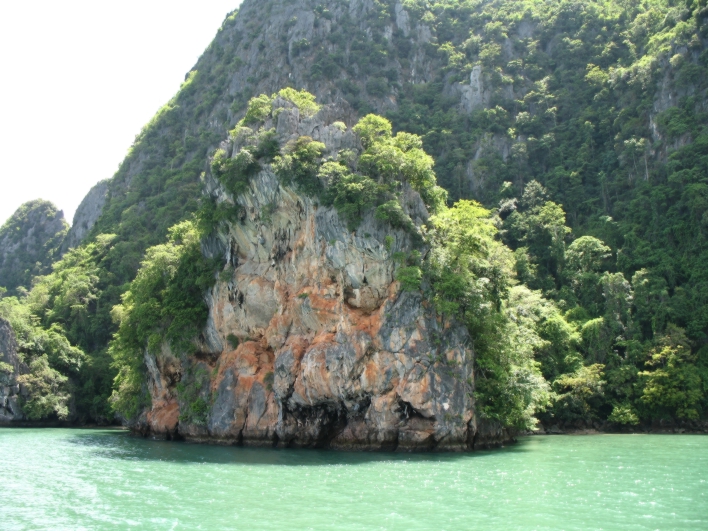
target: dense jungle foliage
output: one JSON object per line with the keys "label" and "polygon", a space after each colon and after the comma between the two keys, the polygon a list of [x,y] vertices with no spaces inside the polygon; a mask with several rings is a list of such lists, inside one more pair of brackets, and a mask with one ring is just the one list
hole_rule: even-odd
{"label": "dense jungle foliage", "polygon": [[206,322],[208,311],[203,294],[214,284],[218,263],[203,258],[200,243],[201,233],[193,221],[184,221],[170,228],[168,243],[148,248],[140,270],[123,297],[122,304],[115,306],[112,311],[113,318],[119,325],[115,338],[110,345],[109,352],[118,371],[115,382],[112,404],[114,410],[127,418],[134,417],[150,400],[145,388],[144,351],[158,352],[165,342],[174,348],[176,353],[190,352],[195,348],[191,340],[197,337]]}
{"label": "dense jungle foliage", "polygon": [[[518,429],[532,428],[537,417],[547,422],[584,426],[606,420],[615,425],[630,425],[661,418],[697,421],[705,409],[708,375],[683,330],[671,323],[651,340],[643,340],[642,331],[647,292],[647,272],[640,269],[629,282],[611,267],[612,249],[593,235],[574,238],[562,207],[548,199],[548,192],[537,181],[530,181],[512,213],[503,217],[504,207],[492,212],[475,201],[463,200],[447,207],[446,192],[437,186],[431,157],[423,151],[420,136],[400,132],[394,135],[391,122],[377,115],[366,115],[353,128],[361,141],[361,152],[342,151],[334,158],[324,158],[325,145],[304,136],[274,150],[272,131],[266,127],[285,102],[315,105],[313,96],[286,89],[271,97],[263,95],[252,100],[245,117],[230,134],[240,149],[231,157],[217,150],[212,163],[213,174],[234,197],[247,191],[249,178],[269,162],[283,183],[336,208],[355,231],[365,213],[374,210],[379,221],[417,234],[425,257],[415,248],[391,257],[399,263],[397,275],[403,290],[422,290],[443,316],[465,321],[475,344],[476,396],[480,415]],[[201,278],[193,273],[172,284],[145,284],[142,279],[151,271],[168,269],[155,259],[157,247],[152,249],[125,299],[130,302],[134,292],[142,293],[143,305],[116,308],[132,326],[121,326],[115,344],[123,344],[120,357],[136,383],[130,392],[117,390],[116,403],[138,396],[142,359],[140,346],[150,342],[155,350],[165,338],[175,344],[165,325],[138,316],[145,310],[177,314],[160,298],[167,288],[179,287],[178,294],[209,284],[209,268]],[[225,223],[239,223],[238,207],[208,201],[197,218],[204,235]],[[418,191],[433,215],[425,226],[417,229],[398,200],[403,186],[409,186]],[[136,335],[139,323],[151,323],[143,335]]]}
{"label": "dense jungle foliage", "polygon": [[[635,425],[663,419],[687,422],[706,416],[708,388],[708,279],[707,275],[708,181],[706,0],[551,0],[403,0],[409,28],[399,26],[394,0],[372,0],[372,10],[354,20],[345,1],[260,2],[264,16],[298,3],[313,13],[316,29],[311,40],[290,39],[298,20],[289,20],[278,44],[261,39],[265,16],[239,27],[239,13],[231,14],[176,96],[145,126],[113,181],[107,207],[86,243],[57,262],[51,275],[37,279],[28,297],[2,303],[27,317],[37,332],[53,329],[87,354],[72,378],[80,418],[110,419],[110,383],[119,369],[112,364],[107,345],[121,321],[112,308],[143,303],[122,299],[140,267],[150,269],[147,249],[164,241],[169,229],[199,209],[200,174],[207,169],[209,155],[245,112],[239,127],[253,129],[273,100],[267,95],[246,103],[272,81],[268,68],[247,75],[247,61],[278,45],[306,86],[317,87],[322,103],[342,97],[363,117],[374,111],[386,118],[369,116],[357,126],[365,151],[357,154],[358,166],[352,169],[345,154],[337,161],[320,161],[320,146],[306,139],[280,150],[266,131],[240,160],[216,156],[211,171],[236,193],[259,163],[273,163],[283,179],[335,206],[354,229],[364,209],[375,208],[380,221],[411,227],[394,199],[397,183],[407,182],[422,192],[434,215],[421,237],[437,250],[422,261],[414,254],[400,258],[399,278],[405,289],[428,289],[441,310],[465,320],[477,338],[479,372],[478,391],[486,415],[513,426],[526,423],[536,403],[543,423]],[[198,232],[234,214],[206,205],[192,223]],[[178,238],[167,244],[180,249],[170,263],[178,263],[185,244]],[[170,326],[155,313],[150,316],[158,331]],[[422,180],[399,169],[409,161]],[[463,100],[471,88],[478,89],[478,101]],[[368,129],[383,143],[367,144]],[[304,111],[316,102],[298,100]],[[448,196],[430,184],[435,177]]]}

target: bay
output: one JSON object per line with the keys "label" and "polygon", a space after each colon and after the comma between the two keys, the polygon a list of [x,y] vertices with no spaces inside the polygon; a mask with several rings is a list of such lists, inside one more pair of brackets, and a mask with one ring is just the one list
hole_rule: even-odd
{"label": "bay", "polygon": [[697,435],[616,435],[527,437],[503,449],[465,454],[399,454],[259,449],[211,446],[144,440],[116,430],[0,429],[0,530],[116,530],[120,529],[173,530],[448,530],[623,530],[708,529],[708,437]]}

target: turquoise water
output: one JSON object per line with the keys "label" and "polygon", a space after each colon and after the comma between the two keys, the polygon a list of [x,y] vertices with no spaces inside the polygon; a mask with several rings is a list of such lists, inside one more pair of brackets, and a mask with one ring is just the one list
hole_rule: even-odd
{"label": "turquoise water", "polygon": [[193,445],[136,439],[120,431],[40,429],[0,429],[0,530],[108,530],[129,529],[164,530],[481,530],[623,530],[708,529],[708,436],[623,435],[531,437],[505,449],[461,455],[420,454],[416,455],[341,453],[318,451],[267,450]]}

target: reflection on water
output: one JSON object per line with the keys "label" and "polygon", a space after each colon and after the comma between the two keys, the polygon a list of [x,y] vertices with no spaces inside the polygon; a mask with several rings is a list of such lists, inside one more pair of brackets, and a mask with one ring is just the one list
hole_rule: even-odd
{"label": "reflection on water", "polygon": [[[137,439],[123,431],[116,430],[111,432],[101,431],[75,430],[78,432],[66,443],[83,446],[91,456],[113,459],[131,459],[229,465],[249,464],[287,466],[311,466],[356,465],[361,463],[398,461],[419,462],[442,462],[459,460],[487,454],[489,451],[468,454],[460,453],[421,453],[347,452],[309,449],[297,450],[262,448],[247,448],[228,446],[193,444],[181,442],[157,441],[146,439]],[[500,450],[507,452],[526,452],[530,449],[523,442]]]}
{"label": "reflection on water", "polygon": [[0,529],[144,529],[345,530],[578,529],[708,529],[708,438],[699,436],[620,435],[573,437],[531,437],[504,449],[470,454],[399,454],[236,448],[134,439],[124,431],[0,429],[0,464],[4,485],[0,499]]}

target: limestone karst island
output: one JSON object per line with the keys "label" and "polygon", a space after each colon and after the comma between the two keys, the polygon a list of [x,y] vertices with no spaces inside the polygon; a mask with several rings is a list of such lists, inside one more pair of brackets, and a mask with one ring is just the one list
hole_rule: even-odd
{"label": "limestone karst island", "polygon": [[245,0],[225,20],[174,96],[142,127],[115,175],[99,175],[69,224],[59,206],[42,198],[23,204],[0,228],[0,436],[9,500],[0,504],[0,528],[15,529],[446,529],[708,529],[708,86],[708,2],[702,0]]}

